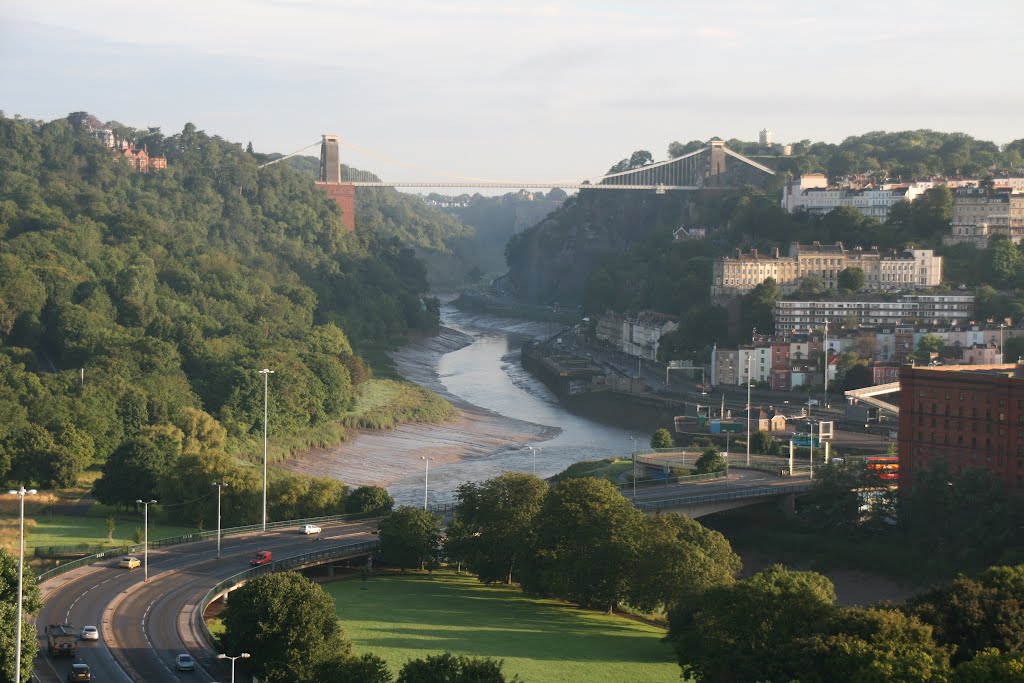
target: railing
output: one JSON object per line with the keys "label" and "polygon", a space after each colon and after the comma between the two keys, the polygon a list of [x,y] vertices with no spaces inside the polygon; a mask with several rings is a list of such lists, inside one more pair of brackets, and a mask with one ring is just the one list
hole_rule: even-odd
{"label": "railing", "polygon": [[[36,578],[39,584],[74,569],[90,565],[107,558],[139,552],[145,548],[141,543],[113,548],[63,564],[58,567],[39,573]],[[379,511],[365,513],[357,513],[288,520],[267,523],[266,529],[270,531],[308,524],[320,524],[372,518],[381,515]],[[217,535],[217,530],[211,530],[192,533],[150,541],[149,547],[154,548],[166,547],[186,543],[215,539]],[[262,531],[263,524],[253,524],[223,529],[220,533],[222,537]],[[451,504],[437,506],[442,515]]]}
{"label": "railing", "polygon": [[748,488],[718,493],[694,495],[656,501],[635,503],[636,508],[643,511],[653,511],[725,501],[764,497],[771,497],[808,491],[813,489],[817,484],[811,483],[781,487],[768,487]]}
{"label": "railing", "polygon": [[204,615],[207,607],[218,598],[238,586],[257,576],[304,566],[326,560],[352,557],[376,550],[379,540],[344,544],[276,560],[269,564],[251,568],[227,578],[218,583],[205,594],[199,604],[198,617],[204,634],[211,643],[215,644],[219,641],[207,628]]}
{"label": "railing", "polygon": [[[701,474],[670,476],[662,478],[638,479],[635,483],[635,487],[639,489],[643,488],[647,489],[660,486],[667,486],[675,484],[682,484],[721,479],[725,478],[726,474],[724,470],[723,471]],[[616,488],[622,491],[629,491],[633,486],[633,482],[615,484]]]}

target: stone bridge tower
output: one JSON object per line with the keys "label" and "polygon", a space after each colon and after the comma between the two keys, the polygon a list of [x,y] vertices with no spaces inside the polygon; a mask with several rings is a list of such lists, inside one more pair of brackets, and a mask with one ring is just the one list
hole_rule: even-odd
{"label": "stone bridge tower", "polygon": [[354,203],[355,187],[350,183],[342,182],[340,147],[338,135],[324,134],[322,138],[320,164],[320,177],[316,185],[326,192],[329,197],[334,200],[341,210],[343,226],[350,231],[355,230],[355,208]]}

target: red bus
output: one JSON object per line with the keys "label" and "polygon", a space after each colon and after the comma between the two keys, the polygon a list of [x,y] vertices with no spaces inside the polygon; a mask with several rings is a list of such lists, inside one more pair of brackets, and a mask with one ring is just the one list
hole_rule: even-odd
{"label": "red bus", "polygon": [[899,462],[898,457],[892,456],[877,456],[867,458],[866,464],[866,468],[869,472],[874,474],[881,480],[897,480],[899,476]]}

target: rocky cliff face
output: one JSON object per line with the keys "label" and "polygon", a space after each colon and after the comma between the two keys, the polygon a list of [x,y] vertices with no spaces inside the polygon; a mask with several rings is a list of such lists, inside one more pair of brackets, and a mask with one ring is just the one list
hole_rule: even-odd
{"label": "rocky cliff face", "polygon": [[624,254],[657,231],[670,232],[684,221],[689,212],[689,197],[680,193],[660,195],[644,192],[597,190],[585,190],[535,226],[516,235],[510,240],[507,252],[510,277],[520,295],[537,302],[576,305],[582,302],[584,285],[590,272],[600,261],[616,254]]}

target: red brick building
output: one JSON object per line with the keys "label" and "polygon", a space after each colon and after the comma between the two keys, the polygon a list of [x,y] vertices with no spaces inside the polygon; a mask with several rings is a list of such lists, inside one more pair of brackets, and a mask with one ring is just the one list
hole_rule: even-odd
{"label": "red brick building", "polygon": [[899,483],[901,491],[907,491],[917,473],[936,460],[944,458],[954,474],[976,468],[987,469],[1013,489],[1024,492],[1024,364],[1001,364],[981,366],[905,367],[900,368],[899,466]]}

